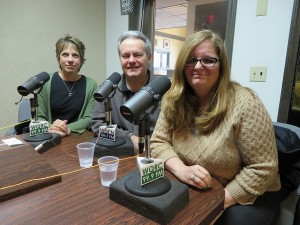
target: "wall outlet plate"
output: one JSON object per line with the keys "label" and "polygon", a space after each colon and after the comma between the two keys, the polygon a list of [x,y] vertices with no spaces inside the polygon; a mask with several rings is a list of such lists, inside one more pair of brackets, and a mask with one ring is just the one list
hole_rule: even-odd
{"label": "wall outlet plate", "polygon": [[266,82],[267,71],[267,67],[265,66],[257,66],[255,67],[250,67],[250,82]]}

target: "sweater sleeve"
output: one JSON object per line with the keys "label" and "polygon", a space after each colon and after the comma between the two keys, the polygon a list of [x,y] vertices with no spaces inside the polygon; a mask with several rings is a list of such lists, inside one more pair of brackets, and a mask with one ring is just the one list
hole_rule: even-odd
{"label": "sweater sleeve", "polygon": [[163,112],[161,112],[156,123],[153,133],[151,137],[150,145],[151,157],[155,158],[159,158],[163,160],[164,162],[173,157],[178,157],[178,156],[173,149],[172,144],[172,131],[171,129],[167,129],[167,123]]}
{"label": "sweater sleeve", "polygon": [[267,189],[278,176],[278,158],[274,132],[273,125],[268,113],[259,98],[253,94],[242,92],[237,98],[237,108],[240,109],[237,121],[239,121],[237,127],[238,127],[235,133],[236,137],[236,140],[242,162],[242,169],[231,182],[227,184],[227,188],[232,197],[240,204],[251,204],[255,201],[256,197],[264,193]]}

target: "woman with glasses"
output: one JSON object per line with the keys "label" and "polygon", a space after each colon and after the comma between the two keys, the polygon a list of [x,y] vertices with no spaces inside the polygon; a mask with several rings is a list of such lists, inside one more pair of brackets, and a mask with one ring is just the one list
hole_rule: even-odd
{"label": "woman with glasses", "polygon": [[219,35],[210,30],[205,30],[194,33],[187,38],[179,54],[176,64],[171,87],[163,98],[161,112],[151,139],[151,157],[163,159],[165,163],[165,168],[174,174],[180,181],[200,189],[206,189],[211,187],[212,177],[219,181],[224,187],[225,194],[224,211],[215,224],[229,225],[238,224],[264,224],[274,224],[279,213],[279,197],[280,181],[278,171],[278,158],[272,121],[263,104],[254,92],[230,80],[230,71],[223,41]]}

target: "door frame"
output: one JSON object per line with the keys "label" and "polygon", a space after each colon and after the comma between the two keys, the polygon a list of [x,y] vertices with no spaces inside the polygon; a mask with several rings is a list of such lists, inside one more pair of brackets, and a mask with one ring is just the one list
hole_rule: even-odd
{"label": "door frame", "polygon": [[292,105],[292,98],[294,90],[294,84],[296,71],[296,67],[298,47],[300,39],[300,7],[299,0],[294,0],[292,16],[289,35],[288,45],[286,58],[285,65],[283,80],[282,84],[280,101],[277,120],[278,122],[287,123],[289,115],[290,110]]}

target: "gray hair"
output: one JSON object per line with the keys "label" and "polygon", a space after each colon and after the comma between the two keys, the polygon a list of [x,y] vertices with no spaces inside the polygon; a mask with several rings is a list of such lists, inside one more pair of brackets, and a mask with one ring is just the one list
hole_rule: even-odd
{"label": "gray hair", "polygon": [[145,44],[145,51],[148,56],[151,55],[152,49],[152,45],[150,41],[142,32],[136,31],[126,31],[119,37],[118,42],[118,52],[120,57],[120,46],[122,42],[126,39],[138,39],[142,40]]}

